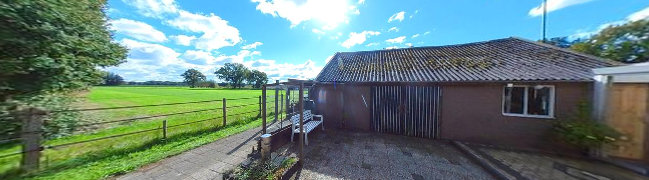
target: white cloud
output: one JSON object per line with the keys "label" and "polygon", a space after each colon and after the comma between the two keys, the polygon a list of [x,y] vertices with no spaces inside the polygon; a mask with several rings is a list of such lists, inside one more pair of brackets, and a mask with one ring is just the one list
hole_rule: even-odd
{"label": "white cloud", "polygon": [[344,41],[341,45],[344,47],[349,48],[356,45],[364,43],[368,37],[369,36],[375,36],[380,34],[380,32],[372,31],[364,31],[360,33],[352,32],[351,32],[348,39]]}
{"label": "white cloud", "polygon": [[196,14],[181,10],[178,17],[166,22],[170,25],[186,31],[198,33],[202,33],[201,36],[194,40],[194,44],[197,49],[206,50],[212,50],[227,46],[233,46],[240,42],[241,40],[238,29],[232,26],[228,25],[228,21],[221,19],[220,17],[213,14],[207,15]]}
{"label": "white cloud", "polygon": [[181,58],[186,59],[188,63],[200,65],[205,65],[214,64],[219,61],[223,60],[223,58],[217,58],[213,56],[210,52],[198,50],[189,50],[185,51],[181,57]]}
{"label": "white cloud", "polygon": [[316,28],[313,28],[312,31],[313,33],[322,35],[322,34],[326,33],[325,32]]}
{"label": "white cloud", "polygon": [[398,32],[399,30],[399,28],[395,27],[393,27],[389,29],[388,32],[393,32],[391,31]]}
{"label": "white cloud", "polygon": [[411,38],[415,38],[420,36],[420,34],[414,34],[414,36],[413,34]]}
{"label": "white cloud", "polygon": [[409,17],[411,20],[414,16],[414,14],[416,14],[420,11],[416,10],[415,10],[413,15],[412,13]]}
{"label": "white cloud", "polygon": [[[585,3],[592,1],[593,0],[547,0],[547,13],[557,10],[567,7],[580,4]],[[540,4],[540,5],[531,9],[528,14],[531,16],[539,16],[543,14],[543,3]]]}
{"label": "white cloud", "polygon": [[186,63],[179,58],[180,53],[175,52],[173,49],[159,44],[147,43],[129,39],[123,39],[118,42],[129,49],[127,60],[127,62],[118,66],[106,68],[106,70],[117,73],[124,77],[128,81],[164,80],[179,80],[179,75],[188,67],[192,64]]}
{"label": "white cloud", "polygon": [[295,64],[287,63],[277,64],[275,60],[258,59],[260,60],[249,61],[244,63],[247,67],[267,73],[269,79],[273,80],[285,80],[289,78],[300,79],[311,79],[316,77],[323,67],[314,65],[316,64],[311,60],[307,60],[300,64]]}
{"label": "white cloud", "polygon": [[185,46],[189,46],[194,39],[196,39],[196,37],[194,36],[181,35],[177,35],[175,36],[169,36],[172,37],[170,38],[175,40],[176,44]]}
{"label": "white cloud", "polygon": [[243,46],[242,49],[254,49],[258,46],[263,45],[263,43],[259,42],[254,42],[254,43]]}
{"label": "white cloud", "polygon": [[389,22],[396,21],[396,20],[400,21],[400,22],[404,20],[404,18],[405,12],[403,11],[396,13],[389,18],[388,21]]}
{"label": "white cloud", "polygon": [[589,38],[591,36],[598,33],[604,29],[611,26],[616,26],[621,25],[626,23],[640,20],[649,19],[649,6],[639,11],[633,13],[627,16],[624,20],[620,20],[606,23],[602,24],[599,26],[594,30],[580,30],[578,31],[574,34],[568,37],[571,39]]}
{"label": "white cloud", "polygon": [[430,31],[426,31],[423,35],[427,35],[430,34]]}
{"label": "white cloud", "polygon": [[294,64],[290,63],[278,63],[274,60],[260,59],[254,59],[262,53],[260,51],[242,50],[233,55],[227,55],[223,54],[215,55],[207,51],[199,50],[188,50],[181,54],[176,52],[172,49],[159,44],[147,43],[128,39],[124,39],[118,42],[123,45],[129,48],[129,54],[127,62],[116,67],[110,67],[105,69],[109,71],[117,73],[124,77],[128,81],[138,81],[159,80],[182,81],[180,76],[186,69],[193,68],[199,70],[209,78],[207,79],[215,78],[214,71],[225,63],[240,63],[245,65],[251,69],[259,70],[268,74],[271,79],[278,79],[285,80],[288,78],[308,79],[313,78],[318,74],[323,67],[317,66],[313,61],[308,60],[303,63]]}
{"label": "white cloud", "polygon": [[643,9],[628,16],[627,19],[629,21],[636,21],[645,19],[649,19],[649,7],[647,7]]}
{"label": "white cloud", "polygon": [[162,45],[158,44],[149,43],[141,42],[129,39],[122,39],[119,43],[125,46],[129,49],[129,53],[128,58],[135,60],[142,64],[159,65],[165,65],[172,64],[180,62],[177,58],[180,54],[176,52],[172,49]]}
{"label": "white cloud", "polygon": [[369,43],[365,45],[366,47],[375,46],[379,45],[379,43],[373,42],[374,43]]}
{"label": "white cloud", "polygon": [[364,4],[365,2],[365,0],[358,0],[358,4]]}
{"label": "white cloud", "polygon": [[386,40],[386,42],[391,43],[403,43],[405,40],[406,36],[402,36],[398,37]]}
{"label": "white cloud", "polygon": [[404,44],[408,47],[413,47],[413,44],[411,43],[406,43]]}
{"label": "white cloud", "polygon": [[113,20],[109,21],[110,29],[116,32],[139,40],[153,42],[162,42],[167,40],[167,39],[164,33],[155,29],[155,28],[150,25],[143,22],[126,19],[121,19]]}
{"label": "white cloud", "polygon": [[329,56],[325,59],[325,63],[328,63],[331,59],[333,56],[332,54],[331,56]]}
{"label": "white cloud", "polygon": [[174,1],[175,0],[121,0],[126,4],[127,4],[136,8],[138,13],[148,17],[154,17],[161,18],[163,14],[176,13],[178,10],[177,6]]}
{"label": "white cloud", "polygon": [[306,0],[298,3],[288,0],[252,0],[252,2],[259,3],[255,8],[265,14],[269,14],[275,17],[278,16],[286,19],[291,22],[291,27],[294,27],[306,21],[312,21],[322,24],[322,29],[329,30],[336,28],[339,24],[349,22],[348,14],[360,14],[356,6],[350,5],[349,0]]}

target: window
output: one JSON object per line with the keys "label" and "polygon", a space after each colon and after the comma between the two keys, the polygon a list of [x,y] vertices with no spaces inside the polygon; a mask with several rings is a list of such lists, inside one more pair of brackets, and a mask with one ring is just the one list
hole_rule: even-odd
{"label": "window", "polygon": [[503,114],[511,116],[539,117],[546,118],[552,118],[554,115],[554,86],[540,85],[529,86],[525,85],[515,85],[510,87],[505,86],[503,93]]}

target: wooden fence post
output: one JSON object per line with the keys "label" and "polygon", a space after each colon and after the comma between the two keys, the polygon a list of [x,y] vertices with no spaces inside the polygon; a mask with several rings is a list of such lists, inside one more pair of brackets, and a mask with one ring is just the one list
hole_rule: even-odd
{"label": "wooden fence post", "polygon": [[43,147],[41,146],[42,136],[42,131],[43,119],[48,112],[32,107],[28,107],[24,108],[20,107],[19,108],[14,117],[15,117],[22,122],[22,130],[21,134],[23,154],[22,153],[21,169],[25,172],[31,172],[39,169],[39,165],[41,154]]}
{"label": "wooden fence post", "polygon": [[279,85],[279,80],[276,80],[275,86],[274,90],[275,88],[274,105],[274,121],[272,122],[276,122],[278,119],[278,105],[279,101],[278,100],[279,94],[279,90],[277,88]]}
{"label": "wooden fence post", "polygon": [[223,121],[222,127],[223,125],[223,127],[227,125],[227,111],[226,98],[223,98],[222,103],[223,117],[222,115]]}
{"label": "wooden fence post", "polygon": [[165,139],[166,141],[167,137],[167,120],[163,120],[163,128],[162,126],[163,130],[163,139]]}
{"label": "wooden fence post", "polygon": [[[289,112],[291,103],[290,98],[290,88],[287,88],[286,93],[286,98],[285,96],[286,100],[285,98],[286,101],[285,108],[285,112],[288,116]],[[292,111],[289,113],[293,113]]]}
{"label": "wooden fence post", "polygon": [[304,160],[303,150],[304,142],[304,135],[305,131],[303,130],[304,126],[304,106],[303,91],[304,86],[303,82],[300,82],[299,89],[299,97],[298,101],[299,117],[300,131],[299,136],[299,158],[298,162],[302,167]]}
{"label": "wooden fence post", "polygon": [[[284,94],[281,94],[280,99],[281,99],[280,112],[280,113],[283,112],[284,108]],[[284,115],[282,115],[281,117],[282,121],[284,119]]]}
{"label": "wooden fence post", "polygon": [[266,104],[267,100],[266,95],[266,89],[267,91],[266,85],[263,85],[262,88],[262,96],[264,97],[260,98],[264,100],[262,102],[261,100],[262,111],[259,113],[262,113],[262,124],[263,128],[262,130],[262,134],[266,134],[267,126],[267,120],[266,115],[267,117],[266,108]]}

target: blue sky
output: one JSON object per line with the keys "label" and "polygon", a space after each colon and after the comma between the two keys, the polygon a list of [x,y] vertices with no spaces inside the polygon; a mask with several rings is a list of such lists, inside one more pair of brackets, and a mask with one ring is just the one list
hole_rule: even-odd
{"label": "blue sky", "polygon": [[[452,1],[430,0],[409,0],[399,1],[377,0],[223,0],[219,1],[211,0],[109,0],[108,14],[110,26],[116,41],[129,48],[128,62],[106,70],[122,75],[127,81],[163,80],[182,81],[180,74],[190,68],[199,69],[211,79],[215,79],[214,71],[225,63],[230,62],[242,63],[250,68],[266,72],[272,80],[292,78],[314,78],[332,55],[337,52],[373,50],[414,46],[432,46],[474,42],[515,36],[533,40],[540,39],[541,30],[540,0],[456,0]],[[547,37],[586,37],[608,25],[649,18],[649,0],[548,0],[548,16]]]}

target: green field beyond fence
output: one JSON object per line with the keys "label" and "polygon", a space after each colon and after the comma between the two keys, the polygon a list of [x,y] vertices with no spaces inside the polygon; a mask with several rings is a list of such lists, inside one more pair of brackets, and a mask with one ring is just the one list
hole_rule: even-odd
{"label": "green field beyond fence", "polygon": [[[21,155],[0,158],[0,179],[24,178],[47,179],[98,179],[127,172],[141,166],[213,141],[229,135],[244,131],[261,125],[259,110],[259,98],[262,90],[195,89],[180,87],[95,87],[77,104],[75,109],[86,109],[132,107],[128,108],[81,111],[80,126],[76,135],[44,141],[43,147],[57,147],[47,148],[42,152],[40,172],[16,177],[16,171],[20,165]],[[20,143],[0,145],[0,156],[21,151]],[[227,98],[227,125],[223,126],[222,98]],[[269,117],[274,108],[274,94],[268,94],[267,107]],[[162,121],[167,121],[167,138],[163,140]],[[159,106],[144,106],[156,104],[175,104]],[[146,130],[150,131],[129,135],[123,135]],[[174,103],[197,102],[185,104]],[[120,137],[101,139],[114,136]]]}

